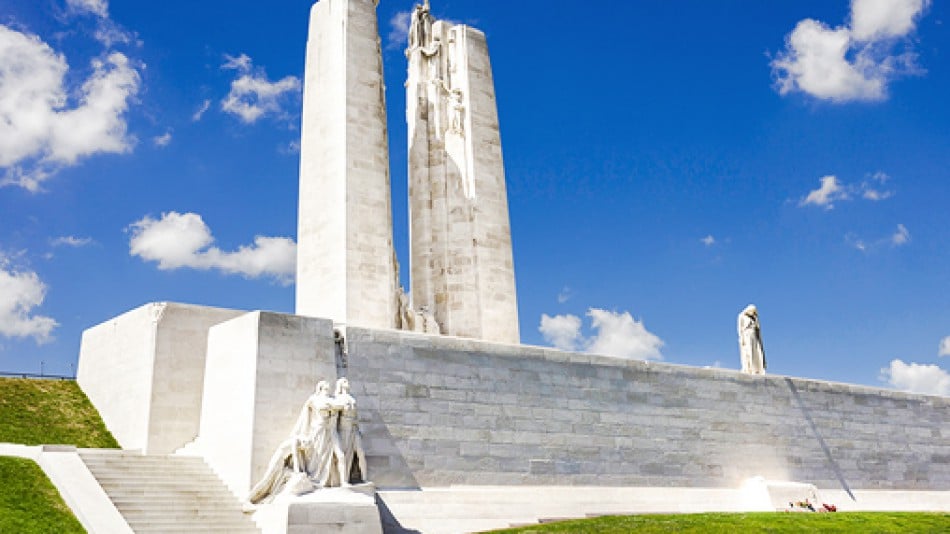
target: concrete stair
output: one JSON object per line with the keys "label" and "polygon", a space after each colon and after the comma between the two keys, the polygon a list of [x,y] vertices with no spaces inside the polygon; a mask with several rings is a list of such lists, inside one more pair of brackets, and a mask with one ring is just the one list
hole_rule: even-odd
{"label": "concrete stair", "polygon": [[239,534],[261,534],[250,516],[243,513],[241,504],[204,462],[201,458],[180,456],[148,456],[126,451],[80,450],[78,454],[135,533],[189,534],[212,532]]}

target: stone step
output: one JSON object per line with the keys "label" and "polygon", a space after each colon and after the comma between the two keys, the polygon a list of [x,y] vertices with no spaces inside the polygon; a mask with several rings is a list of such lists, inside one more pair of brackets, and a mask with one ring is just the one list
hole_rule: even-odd
{"label": "stone step", "polygon": [[243,513],[242,505],[213,472],[200,458],[168,456],[145,456],[135,453],[111,451],[80,451],[80,456],[116,507],[136,533],[173,533],[192,534],[208,532],[247,533],[261,534],[250,517]]}

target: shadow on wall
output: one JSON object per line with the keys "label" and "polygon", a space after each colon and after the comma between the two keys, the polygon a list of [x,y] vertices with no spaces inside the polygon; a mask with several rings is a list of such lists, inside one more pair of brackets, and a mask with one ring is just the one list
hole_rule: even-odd
{"label": "shadow on wall", "polygon": [[784,378],[796,403],[809,425],[827,459],[829,464],[834,472],[842,487],[853,501],[857,501],[849,486],[839,466],[823,438],[808,409],[805,405],[794,382],[789,378]]}

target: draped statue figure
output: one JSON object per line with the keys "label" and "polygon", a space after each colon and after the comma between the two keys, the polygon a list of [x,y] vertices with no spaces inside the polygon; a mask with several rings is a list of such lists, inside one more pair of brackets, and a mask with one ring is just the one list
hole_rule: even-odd
{"label": "draped statue figure", "polygon": [[[315,391],[304,404],[290,437],[280,444],[270,461],[264,476],[250,491],[248,501],[253,504],[258,504],[280,493],[292,479],[297,479],[294,491],[301,491],[299,484],[304,483],[303,493],[316,489],[337,486],[347,481],[340,467],[345,461],[338,428],[339,416],[343,406],[330,396],[330,386],[328,382],[322,381],[317,384]],[[355,399],[352,410],[355,414]]]}
{"label": "draped statue figure", "polygon": [[737,322],[742,368],[742,372],[749,374],[762,375],[766,370],[766,363],[757,308],[753,305],[749,305],[739,315]]}
{"label": "draped statue figure", "polygon": [[[339,411],[339,422],[338,426],[342,453],[342,460],[339,464],[340,478],[342,485],[346,486],[353,482],[365,482],[367,471],[365,453],[362,443],[358,422],[358,415],[355,400],[349,392],[350,388],[349,380],[341,377],[338,381],[334,400]],[[358,475],[353,471],[358,470]]]}

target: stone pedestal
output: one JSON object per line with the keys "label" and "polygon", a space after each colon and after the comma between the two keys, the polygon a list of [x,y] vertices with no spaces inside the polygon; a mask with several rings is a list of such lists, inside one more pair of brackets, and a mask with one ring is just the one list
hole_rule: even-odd
{"label": "stone pedestal", "polygon": [[196,449],[235,495],[243,498],[254,484],[263,476],[271,456],[293,427],[302,406],[321,379],[332,383],[336,378],[335,348],[331,321],[261,312],[253,312],[211,328],[208,338],[208,351],[199,435]]}
{"label": "stone pedestal", "polygon": [[376,502],[376,487],[372,484],[362,484],[346,488],[321,489],[303,496],[296,496],[286,493],[279,496],[271,503],[261,506],[254,515],[254,520],[265,534],[309,534],[313,533],[368,534],[382,534],[382,526]]}

